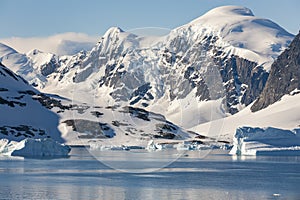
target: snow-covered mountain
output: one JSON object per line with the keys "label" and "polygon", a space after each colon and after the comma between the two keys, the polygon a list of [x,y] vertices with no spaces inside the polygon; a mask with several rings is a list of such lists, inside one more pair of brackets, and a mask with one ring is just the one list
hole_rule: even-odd
{"label": "snow-covered mountain", "polygon": [[[159,37],[141,36],[126,32],[117,27],[110,28],[90,52],[81,52],[72,56],[59,56],[34,50],[25,55],[18,52],[4,45],[0,45],[0,61],[32,84],[44,92],[58,94],[74,101],[65,101],[66,105],[73,105],[67,109],[54,110],[61,118],[59,128],[65,138],[73,138],[68,134],[73,131],[78,132],[75,123],[91,125],[100,119],[91,113],[102,113],[101,123],[105,124],[109,137],[118,138],[119,141],[129,141],[128,136],[131,131],[140,141],[144,136],[143,132],[152,133],[151,137],[161,132],[159,127],[165,127],[174,126],[171,131],[175,138],[174,130],[179,130],[180,138],[187,138],[191,136],[184,129],[203,132],[200,124],[224,118],[233,114],[247,113],[250,106],[262,92],[268,78],[271,65],[275,59],[290,43],[294,37],[277,24],[269,20],[257,17],[247,8],[236,6],[226,6],[216,8],[187,24],[173,30],[167,35]],[[139,112],[146,113],[151,123],[140,123]],[[89,137],[97,137],[98,132],[91,131]],[[84,113],[72,108],[76,104],[76,108],[84,109]],[[115,124],[126,124],[126,128],[115,126]],[[158,125],[160,121],[164,121],[164,125]],[[165,137],[159,134],[154,137]],[[134,116],[133,123],[129,121]]]}
{"label": "snow-covered mountain", "polygon": [[0,139],[6,139],[14,141],[20,141],[26,138],[51,138],[56,141],[71,144],[88,144],[101,141],[107,145],[115,144],[124,145],[141,145],[146,146],[150,139],[164,139],[180,141],[198,136],[197,134],[190,133],[167,120],[164,116],[138,108],[130,107],[105,107],[80,103],[66,99],[56,95],[41,93],[30,85],[24,79],[13,72],[0,63]]}
{"label": "snow-covered mountain", "polygon": [[65,141],[61,138],[61,134],[58,129],[59,117],[55,114],[44,107],[38,99],[43,97],[43,95],[27,83],[24,79],[17,75],[0,63],[0,108],[1,112],[0,119],[0,138],[7,138],[7,139],[19,141],[25,138],[43,138],[50,137],[57,141],[61,142]]}
{"label": "snow-covered mountain", "polygon": [[31,51],[27,54],[23,54],[19,53],[15,50],[8,46],[0,43],[0,61],[3,65],[8,66],[11,70],[25,78],[26,80],[34,86],[38,86],[39,89],[44,86],[47,81],[47,75],[53,73],[58,66],[58,58],[54,54],[48,53],[43,53],[35,49]]}
{"label": "snow-covered mountain", "polygon": [[289,47],[280,55],[272,65],[270,74],[265,87],[257,100],[238,113],[223,119],[213,121],[195,126],[191,130],[201,133],[208,133],[212,126],[219,126],[218,132],[227,140],[231,140],[233,135],[232,135],[238,127],[246,126],[259,127],[274,127],[286,130],[292,130],[300,127],[300,44],[299,46],[300,32],[291,43]]}
{"label": "snow-covered mountain", "polygon": [[[123,104],[141,107],[163,114],[170,120],[187,128],[214,119],[222,118],[236,113],[254,101],[259,95],[263,89],[267,79],[271,64],[281,51],[285,49],[294,37],[274,22],[254,16],[252,12],[247,8],[235,6],[225,6],[213,10],[187,24],[172,30],[168,35],[161,37],[143,37],[126,32],[117,27],[110,28],[92,50],[84,55],[80,54],[67,59],[56,71],[48,76],[48,82],[45,86],[45,91],[55,92],[59,91],[64,94],[76,99],[86,96],[105,105]],[[76,88],[76,95],[70,93],[70,88]]]}

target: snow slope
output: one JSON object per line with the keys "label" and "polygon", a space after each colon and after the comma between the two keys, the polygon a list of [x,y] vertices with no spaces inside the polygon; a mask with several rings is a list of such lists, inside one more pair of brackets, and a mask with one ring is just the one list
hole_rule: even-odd
{"label": "snow slope", "polygon": [[236,114],[220,120],[214,121],[196,126],[190,129],[191,130],[203,134],[207,134],[211,126],[215,125],[219,126],[219,132],[215,135],[225,140],[232,141],[234,133],[238,127],[246,126],[255,127],[272,127],[282,129],[291,130],[300,127],[300,114],[299,110],[300,106],[300,93],[293,95],[286,95],[279,101],[262,110],[258,111],[254,113],[250,110],[251,104],[246,108],[240,112]]}
{"label": "snow slope", "polygon": [[270,20],[254,16],[253,12],[248,8],[237,6],[224,6],[213,9],[202,16],[194,20],[190,23],[182,27],[184,29],[188,27],[195,31],[201,30],[204,32],[219,36],[222,40],[218,41],[218,45],[225,48],[225,52],[239,56],[250,60],[256,62],[260,65],[264,65],[265,69],[269,71],[274,58],[290,43],[293,36],[277,24]]}
{"label": "snow slope", "polygon": [[1,113],[0,118],[0,138],[6,138],[6,139],[19,141],[28,137],[35,138],[41,138],[50,137],[57,141],[61,142],[65,141],[61,137],[59,130],[57,128],[59,120],[59,117],[54,113],[42,106],[40,102],[33,98],[41,93],[27,83],[24,79],[17,75],[0,63],[0,109]]}
{"label": "snow slope", "polygon": [[46,76],[53,72],[57,65],[57,59],[55,55],[48,53],[44,53],[37,50],[33,50],[27,54],[22,54],[13,49],[12,48],[0,43],[0,62],[7,67],[17,74],[23,77],[31,84],[35,86],[40,86],[37,88],[43,88],[47,80]]}
{"label": "snow slope", "polygon": [[1,44],[0,42],[0,62],[6,66],[9,66],[10,69],[15,72],[18,72],[18,74],[25,75],[31,72],[32,70],[32,68],[29,63],[28,58],[27,59],[26,55],[18,53],[17,51],[10,47],[4,44]]}

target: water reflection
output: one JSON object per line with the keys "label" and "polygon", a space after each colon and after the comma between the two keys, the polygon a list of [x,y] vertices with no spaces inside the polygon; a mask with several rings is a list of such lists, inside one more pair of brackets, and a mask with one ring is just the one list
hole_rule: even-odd
{"label": "water reflection", "polygon": [[[203,199],[222,199],[226,200],[255,199],[274,199],[274,193],[268,191],[264,191],[226,190],[210,188],[168,188],[142,187],[124,187],[102,186],[94,186],[62,185],[60,184],[56,186],[50,185],[33,185],[29,186],[17,184],[15,187],[1,187],[0,197],[4,197],[7,199],[93,199],[120,200],[124,199],[137,200],[141,199],[146,200],[161,199],[159,200],[180,199],[184,200]],[[281,193],[278,199],[297,199],[297,194]]]}
{"label": "water reflection", "polygon": [[[253,159],[234,160],[224,152],[215,152],[204,159],[197,159],[197,152],[187,152],[188,156],[182,157],[175,162],[164,168],[152,173],[126,173],[111,168],[95,159],[85,149],[76,149],[71,152],[72,156],[68,159],[41,160],[25,159],[21,160],[15,159],[0,159],[0,199],[146,199],[240,199],[296,199],[300,194],[298,187],[300,183],[300,162],[298,157],[257,157]],[[125,154],[118,154],[113,159],[119,156]],[[125,163],[123,159],[119,164]],[[281,194],[275,197],[274,194]]]}

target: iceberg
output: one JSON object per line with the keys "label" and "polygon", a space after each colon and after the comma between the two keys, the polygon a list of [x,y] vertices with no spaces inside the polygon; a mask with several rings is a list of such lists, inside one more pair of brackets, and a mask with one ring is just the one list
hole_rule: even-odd
{"label": "iceberg", "polygon": [[89,143],[90,149],[91,150],[101,150],[99,151],[113,150],[120,151],[125,150],[127,151],[131,149],[127,146],[123,145],[117,146],[119,145],[100,145],[96,143],[96,144],[91,143],[90,145]]}
{"label": "iceberg", "polygon": [[27,138],[19,142],[7,140],[8,139],[1,139],[0,142],[0,155],[12,156],[31,157],[47,158],[48,157],[67,157],[71,149],[68,145],[61,144],[54,140],[49,138],[41,139],[35,139]]}
{"label": "iceberg", "polygon": [[180,143],[176,145],[176,149],[179,151],[195,150],[197,150],[197,147],[198,145],[192,143],[187,141],[182,142],[184,143]]}
{"label": "iceberg", "polygon": [[154,140],[150,140],[147,145],[146,148],[146,150],[153,151],[157,150],[158,148],[155,143]]}
{"label": "iceberg", "polygon": [[234,155],[300,155],[300,129],[286,130],[271,127],[263,128],[241,127],[237,129],[233,139],[233,147],[229,153],[229,154]]}
{"label": "iceberg", "polygon": [[179,151],[189,151],[200,150],[219,149],[227,150],[233,147],[229,144],[225,144],[221,142],[215,141],[210,141],[205,143],[201,141],[186,141],[178,142],[180,141],[174,142],[155,142],[154,140],[150,140],[146,148],[145,149],[149,151],[163,150],[168,149],[175,149]]}
{"label": "iceberg", "polygon": [[120,145],[111,145],[102,143],[100,142],[93,141],[89,142],[89,149],[92,150],[106,151],[110,150],[115,151],[123,151],[123,150],[127,151],[132,150],[136,150],[145,149],[145,147],[136,145],[134,146]]}

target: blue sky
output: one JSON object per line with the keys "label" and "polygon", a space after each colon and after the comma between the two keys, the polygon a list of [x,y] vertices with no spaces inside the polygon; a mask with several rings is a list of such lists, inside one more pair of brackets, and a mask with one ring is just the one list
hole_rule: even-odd
{"label": "blue sky", "polygon": [[256,16],[268,18],[282,26],[291,33],[296,34],[300,28],[300,0],[187,0],[183,1],[169,0],[153,0],[149,1],[135,0],[51,0],[0,0],[0,23],[1,25],[0,38],[17,37],[34,37],[47,36],[60,33],[69,32],[79,32],[97,36],[102,35],[110,26],[118,26],[125,30],[141,27],[156,27],[173,28],[182,25],[203,14],[207,11],[215,7],[223,5],[242,5],[251,9]]}

